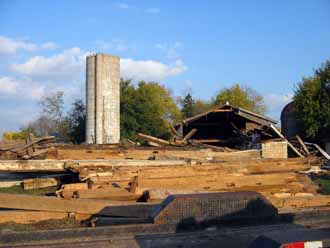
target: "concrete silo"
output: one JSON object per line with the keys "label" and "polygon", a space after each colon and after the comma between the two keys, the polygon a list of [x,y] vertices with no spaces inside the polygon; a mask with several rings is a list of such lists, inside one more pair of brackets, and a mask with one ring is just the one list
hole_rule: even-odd
{"label": "concrete silo", "polygon": [[105,144],[118,143],[120,139],[120,61],[119,57],[102,54],[87,56],[86,65],[86,105],[87,109],[86,132],[86,141],[89,145],[93,143],[100,144]]}

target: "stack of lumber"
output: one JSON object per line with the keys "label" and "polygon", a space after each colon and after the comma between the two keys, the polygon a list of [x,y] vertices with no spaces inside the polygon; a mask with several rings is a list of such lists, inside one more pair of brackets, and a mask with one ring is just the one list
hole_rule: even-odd
{"label": "stack of lumber", "polygon": [[48,136],[39,138],[35,138],[30,135],[24,140],[13,141],[7,142],[9,141],[0,143],[0,159],[30,159],[42,156],[46,154],[53,146],[55,139],[53,136]]}
{"label": "stack of lumber", "polygon": [[[195,163],[184,163],[180,164],[175,161],[167,161],[168,164],[163,163],[146,165],[148,164],[137,163],[128,165],[119,164],[108,166],[105,164],[96,165],[80,164],[71,164],[70,169],[80,174],[82,179],[87,182],[95,188],[116,185],[116,186],[130,191],[140,196],[146,192],[163,192],[176,193],[238,191],[253,190],[268,195],[272,195],[278,193],[298,193],[307,192],[315,194],[317,192],[317,188],[307,176],[297,172],[309,170],[313,164],[317,163],[317,160],[302,158],[294,158],[292,159],[267,159],[219,162]],[[165,198],[166,194],[157,200]],[[134,184],[134,190],[131,189]],[[161,195],[157,193],[153,195]]]}
{"label": "stack of lumber", "polygon": [[[280,209],[295,208],[309,208],[330,206],[330,197],[318,194],[318,186],[312,182],[305,172],[310,170],[314,166],[318,166],[320,161],[316,158],[264,159],[259,158],[247,159],[243,155],[241,159],[215,159],[210,161],[206,159],[193,160],[189,159],[155,160],[119,159],[100,160],[52,160],[6,161],[0,161],[0,170],[15,171],[36,171],[40,170],[57,171],[69,171],[79,174],[79,181],[67,183],[59,182],[52,180],[31,180],[26,182],[26,188],[41,187],[58,184],[58,189],[55,197],[0,194],[0,208],[5,208],[0,213],[7,216],[12,216],[12,220],[16,221],[15,216],[22,216],[25,211],[28,217],[19,217],[21,222],[64,217],[69,216],[74,216],[78,219],[87,219],[91,217],[105,216],[125,218],[132,218],[147,217],[152,209],[170,194],[183,194],[215,192],[255,191],[261,193]],[[3,218],[8,222],[9,217]],[[11,214],[6,215],[6,211]]]}

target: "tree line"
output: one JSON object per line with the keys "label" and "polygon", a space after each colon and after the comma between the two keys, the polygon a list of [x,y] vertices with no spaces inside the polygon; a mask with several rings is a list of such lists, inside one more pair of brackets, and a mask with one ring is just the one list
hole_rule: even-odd
{"label": "tree line", "polygon": [[[215,96],[208,100],[196,99],[190,91],[180,97],[174,97],[166,87],[156,82],[149,82],[141,81],[135,84],[130,80],[120,79],[120,105],[121,113],[120,117],[121,139],[129,138],[135,140],[136,133],[140,132],[167,139],[171,137],[170,127],[181,120],[209,110],[227,102],[234,106],[241,107],[254,112],[262,114],[266,113],[266,108],[263,97],[254,89],[236,84],[228,88],[221,89]],[[64,112],[64,92],[56,92],[42,98],[39,103],[40,113],[37,119],[29,123],[18,132],[4,132],[3,139],[24,139],[29,132],[37,136],[56,135],[62,142],[71,142],[77,144],[84,142],[85,138],[86,118],[86,106],[82,100],[75,100],[68,111]],[[312,139],[323,137],[329,133],[330,129],[330,62],[326,61],[324,65],[317,69],[312,77],[302,79],[300,83],[296,85],[294,99],[298,118],[302,121],[303,131],[307,138]]]}

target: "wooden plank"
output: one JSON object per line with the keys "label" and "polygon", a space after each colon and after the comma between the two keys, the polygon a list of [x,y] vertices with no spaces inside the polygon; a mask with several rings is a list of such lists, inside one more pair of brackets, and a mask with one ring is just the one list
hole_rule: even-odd
{"label": "wooden plank", "polygon": [[[0,193],[0,208],[12,209],[31,210],[43,211],[58,212],[65,212],[85,214],[95,214],[106,215],[111,216],[112,214],[108,207],[114,206],[133,205],[137,203],[131,202],[116,201],[104,200],[100,200],[92,199],[94,200],[80,199],[65,199],[54,197],[25,195],[11,194]],[[117,209],[116,215],[120,213],[120,209]]]}
{"label": "wooden plank", "polygon": [[56,186],[58,185],[58,181],[54,178],[36,178],[32,179],[27,179],[23,180],[23,186],[24,190],[36,189],[43,188],[51,187]]}
{"label": "wooden plank", "polygon": [[96,167],[130,166],[157,166],[178,165],[182,165],[187,164],[187,162],[178,160],[127,160],[123,159],[109,160],[102,160],[97,160],[25,160],[0,160],[0,171],[11,172],[41,172],[45,171],[50,172],[61,172],[69,168],[77,168],[89,166]]}
{"label": "wooden plank", "polygon": [[63,219],[68,217],[69,213],[61,212],[56,212],[38,211],[34,211],[14,210],[1,210],[0,213],[0,223],[5,223],[12,222],[22,224],[28,224],[41,221],[53,219]]}
{"label": "wooden plank", "polygon": [[40,160],[0,160],[0,171],[11,172],[41,172],[45,171],[50,172],[61,172],[65,170],[64,168],[65,162],[63,161]]}

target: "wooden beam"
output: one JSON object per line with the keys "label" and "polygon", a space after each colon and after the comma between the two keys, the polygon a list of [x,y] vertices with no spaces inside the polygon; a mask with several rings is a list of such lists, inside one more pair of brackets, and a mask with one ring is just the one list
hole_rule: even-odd
{"label": "wooden beam", "polygon": [[57,212],[37,211],[13,210],[1,210],[0,213],[0,223],[5,223],[12,222],[22,224],[28,224],[41,221],[52,219],[63,219],[68,217],[70,213],[62,212]]}
{"label": "wooden beam", "polygon": [[195,139],[193,140],[201,143],[217,143],[225,141],[226,140],[216,139]]}
{"label": "wooden beam", "polygon": [[147,141],[151,141],[157,143],[157,144],[166,145],[170,145],[170,142],[169,141],[158,138],[148,135],[142,134],[143,133],[138,133],[137,136],[142,139]]}
{"label": "wooden beam", "polygon": [[184,137],[182,141],[184,143],[188,141],[197,131],[197,129],[193,129],[189,131]]}
{"label": "wooden beam", "polygon": [[64,168],[65,162],[63,161],[40,160],[0,160],[0,171],[11,172],[41,172],[45,171],[50,172],[61,172],[65,170]]}
{"label": "wooden beam", "polygon": [[321,207],[330,206],[330,196],[320,195],[316,195],[314,196],[291,196],[286,198],[268,197],[267,196],[268,200],[278,208],[292,209],[293,208],[310,208]]}
{"label": "wooden beam", "polygon": [[212,111],[215,113],[226,112],[233,112],[233,110],[231,109],[217,109]]}
{"label": "wooden beam", "polygon": [[321,147],[316,144],[313,145],[317,148],[317,149],[326,159],[330,160],[330,155],[324,151]]}
{"label": "wooden beam", "polygon": [[136,192],[138,194],[143,192],[149,189],[162,188],[174,189],[181,190],[194,190],[217,191],[225,191],[229,189],[237,189],[245,187],[257,186],[276,185],[282,184],[283,185],[292,182],[297,182],[300,176],[295,173],[281,173],[275,174],[253,175],[249,175],[245,176],[241,175],[233,175],[227,174],[221,176],[216,174],[212,175],[202,176],[183,177],[171,178],[147,179],[141,178]]}
{"label": "wooden beam", "polygon": [[[114,206],[133,205],[137,203],[132,202],[114,201],[106,200],[102,200],[72,199],[62,199],[57,197],[37,196],[26,195],[12,194],[0,193],[0,208],[12,209],[31,210],[43,211],[58,212],[65,212],[85,214],[97,214],[110,216],[112,215],[111,211],[109,207]],[[120,212],[118,208],[116,214]]]}
{"label": "wooden beam", "polygon": [[116,187],[111,186],[113,185],[109,185],[98,188],[89,189],[77,190],[62,190],[61,194],[66,198],[69,199],[73,198],[86,199],[106,199],[118,201],[125,201],[136,200],[140,198],[142,196],[133,194],[122,188]]}
{"label": "wooden beam", "polygon": [[299,135],[296,135],[296,137],[298,141],[303,148],[307,155],[307,156],[311,154],[310,153],[307,147]]}
{"label": "wooden beam", "polygon": [[54,178],[36,178],[32,179],[27,179],[23,180],[23,186],[24,190],[36,189],[43,188],[51,187],[56,186],[58,185],[58,181]]}

